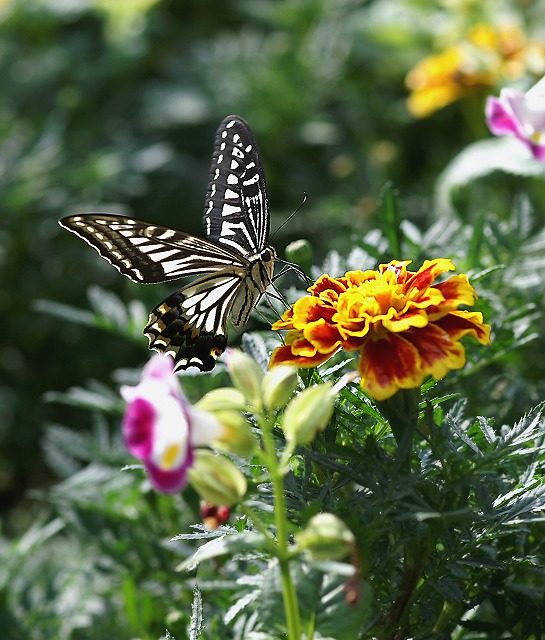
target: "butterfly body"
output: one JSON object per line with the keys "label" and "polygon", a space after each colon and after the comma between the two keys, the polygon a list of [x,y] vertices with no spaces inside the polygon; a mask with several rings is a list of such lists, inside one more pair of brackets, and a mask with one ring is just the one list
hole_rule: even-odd
{"label": "butterfly body", "polygon": [[268,244],[270,216],[264,172],[256,142],[247,123],[239,116],[229,116],[221,124],[217,132],[204,213],[206,239],[129,217],[95,213],[70,216],[61,220],[59,224],[87,242],[124,275],[135,282],[150,284],[196,275],[195,280],[169,296],[152,311],[144,331],[150,342],[150,348],[172,354],[177,370],[194,366],[203,371],[211,370],[227,344],[227,321],[230,316],[235,327],[243,327],[261,296],[272,281],[276,251]]}

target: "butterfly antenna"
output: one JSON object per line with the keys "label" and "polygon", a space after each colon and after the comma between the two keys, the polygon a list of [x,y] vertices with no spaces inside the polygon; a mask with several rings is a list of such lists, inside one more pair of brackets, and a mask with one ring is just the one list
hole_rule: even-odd
{"label": "butterfly antenna", "polygon": [[308,200],[308,196],[306,192],[304,192],[302,201],[301,202],[294,212],[275,230],[272,235],[271,238],[275,236],[278,231],[284,227],[299,211],[306,203]]}

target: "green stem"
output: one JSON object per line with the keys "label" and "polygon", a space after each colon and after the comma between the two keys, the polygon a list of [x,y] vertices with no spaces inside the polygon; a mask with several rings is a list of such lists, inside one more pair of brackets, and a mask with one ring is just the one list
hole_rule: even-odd
{"label": "green stem", "polygon": [[441,529],[440,523],[435,523],[430,525],[427,533],[417,540],[405,545],[403,578],[399,589],[400,594],[391,607],[386,616],[381,639],[388,640],[406,632],[408,626],[409,608],[419,581],[439,536]]}
{"label": "green stem", "polygon": [[273,487],[274,503],[274,513],[276,529],[276,555],[278,560],[281,575],[283,599],[289,640],[301,640],[301,623],[296,591],[290,574],[289,563],[288,532],[286,514],[286,505],[284,489],[284,464],[278,460],[272,430],[273,422],[264,415],[260,420],[261,426],[264,458],[268,468]]}
{"label": "green stem", "polygon": [[447,626],[451,621],[454,615],[459,615],[460,607],[458,603],[449,602],[445,601],[441,612],[434,626],[432,631],[436,633],[443,632]]}

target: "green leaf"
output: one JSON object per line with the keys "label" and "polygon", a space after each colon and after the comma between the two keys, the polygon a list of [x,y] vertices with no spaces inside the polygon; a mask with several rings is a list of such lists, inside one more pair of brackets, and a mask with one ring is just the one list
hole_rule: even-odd
{"label": "green leaf", "polygon": [[189,628],[189,640],[198,640],[202,633],[204,628],[203,619],[203,606],[201,593],[198,587],[196,585],[193,590],[193,600],[191,610],[191,616]]}
{"label": "green leaf", "polygon": [[203,545],[190,557],[185,560],[176,567],[176,571],[191,571],[197,567],[200,563],[210,559],[242,552],[247,551],[255,552],[266,548],[266,541],[264,536],[260,534],[252,532],[245,532],[220,537]]}
{"label": "green leaf", "polygon": [[472,182],[496,171],[508,173],[527,177],[545,175],[545,166],[532,158],[525,156],[525,149],[521,142],[513,138],[505,137],[478,141],[468,146],[457,156],[451,162],[437,180],[435,210],[442,215],[452,215],[451,194],[453,190],[465,187]]}
{"label": "green leaf", "polygon": [[[345,588],[347,580],[346,575],[325,573],[303,562],[293,561],[290,565],[290,572],[296,588],[303,628],[314,630],[323,638],[330,638],[336,640],[353,640],[359,636],[362,626],[368,621],[371,611],[371,587],[362,580],[357,583],[358,597],[357,604],[353,606],[347,605]],[[277,563],[273,561],[263,579],[263,593],[259,608],[260,619],[265,628],[279,628],[279,622],[284,620],[284,614],[280,576]]]}

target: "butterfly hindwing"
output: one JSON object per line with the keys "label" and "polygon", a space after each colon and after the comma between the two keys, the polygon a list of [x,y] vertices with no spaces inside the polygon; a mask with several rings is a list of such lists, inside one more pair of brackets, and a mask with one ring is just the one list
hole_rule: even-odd
{"label": "butterfly hindwing", "polygon": [[217,131],[214,151],[210,173],[211,177],[205,202],[204,220],[207,237],[242,254],[254,255],[260,253],[267,245],[270,227],[270,218],[268,197],[263,166],[256,141],[246,121],[238,116],[228,116],[221,124]]}
{"label": "butterfly hindwing", "polygon": [[148,323],[144,330],[152,349],[173,355],[177,370],[194,366],[203,371],[211,370],[227,344],[227,323],[229,316],[236,327],[243,326],[260,297],[272,280],[276,252],[268,244],[270,221],[269,206],[264,171],[255,139],[247,123],[238,116],[228,116],[221,124],[217,131],[204,215],[206,240],[174,229],[145,222],[129,217],[97,213],[69,216],[60,221],[60,225],[79,236],[129,279],[141,283],[156,283],[191,276],[199,277],[169,296],[151,312]]}
{"label": "butterfly hindwing", "polygon": [[212,274],[199,279],[168,297],[151,312],[148,324],[144,331],[150,342],[150,348],[172,354],[175,360],[177,369],[196,365],[202,372],[212,369],[218,356],[222,354],[227,344],[227,319],[235,300],[244,286],[244,274],[235,272]]}

